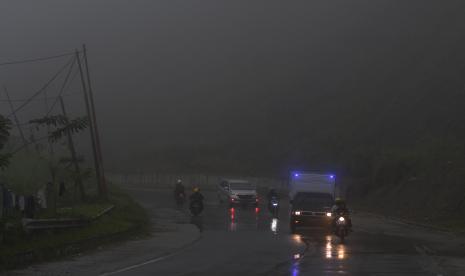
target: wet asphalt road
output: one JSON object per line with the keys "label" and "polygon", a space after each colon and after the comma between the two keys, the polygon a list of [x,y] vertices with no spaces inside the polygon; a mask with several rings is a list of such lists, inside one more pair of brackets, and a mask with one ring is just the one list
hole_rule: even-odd
{"label": "wet asphalt road", "polygon": [[[201,239],[172,256],[147,264],[142,264],[131,269],[114,275],[290,275],[294,276],[301,275],[465,275],[465,245],[454,245],[453,238],[427,230],[392,222],[386,222],[381,219],[354,215],[354,232],[348,238],[345,244],[341,244],[337,238],[319,229],[301,229],[298,234],[291,235],[288,225],[288,205],[283,202],[278,218],[273,218],[261,203],[259,208],[236,208],[232,211],[218,202],[215,191],[203,191],[206,198],[206,206],[201,216],[192,220],[202,231]],[[160,207],[173,206],[171,190],[133,189],[129,191],[149,210]],[[180,211],[188,212],[185,208]]]}

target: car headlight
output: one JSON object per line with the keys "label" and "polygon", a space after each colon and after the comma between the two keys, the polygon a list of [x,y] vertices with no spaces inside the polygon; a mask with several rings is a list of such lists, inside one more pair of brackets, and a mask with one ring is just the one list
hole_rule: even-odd
{"label": "car headlight", "polygon": [[331,212],[327,212],[326,215],[327,217],[331,217],[332,215],[332,213]]}
{"label": "car headlight", "polygon": [[297,215],[301,215],[301,211],[295,211],[294,214]]}
{"label": "car headlight", "polygon": [[345,218],[343,217],[339,217],[338,221],[339,219],[339,222],[344,222],[345,220]]}

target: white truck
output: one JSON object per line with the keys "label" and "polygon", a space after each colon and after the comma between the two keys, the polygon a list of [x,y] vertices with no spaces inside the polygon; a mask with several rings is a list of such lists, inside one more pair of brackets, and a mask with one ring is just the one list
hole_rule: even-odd
{"label": "white truck", "polygon": [[291,205],[290,226],[292,232],[295,232],[298,226],[318,226],[329,227],[332,221],[331,214],[331,208],[334,203],[334,199],[336,191],[336,177],[332,174],[327,174],[303,172],[294,172],[290,174],[289,185],[289,196]]}

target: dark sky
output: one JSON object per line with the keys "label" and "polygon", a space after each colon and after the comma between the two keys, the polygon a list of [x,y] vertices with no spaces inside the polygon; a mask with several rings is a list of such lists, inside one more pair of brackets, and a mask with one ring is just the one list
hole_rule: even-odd
{"label": "dark sky", "polygon": [[[353,124],[355,129],[366,127],[360,118],[373,117],[376,124],[394,124],[405,119],[396,117],[396,108],[414,109],[428,93],[456,92],[463,88],[465,56],[465,2],[461,0],[336,1],[126,1],[1,1],[0,6],[0,62],[67,52],[86,42],[88,48],[100,124],[106,151],[113,152],[127,144],[127,151],[173,144],[205,144],[268,139],[277,139],[277,143],[313,131]],[[14,98],[22,98],[33,93],[66,59],[36,65],[0,67],[0,82],[7,84]],[[80,98],[70,97],[76,106],[81,106]],[[416,125],[424,117],[420,117],[411,122]],[[435,111],[423,108],[424,115]]]}

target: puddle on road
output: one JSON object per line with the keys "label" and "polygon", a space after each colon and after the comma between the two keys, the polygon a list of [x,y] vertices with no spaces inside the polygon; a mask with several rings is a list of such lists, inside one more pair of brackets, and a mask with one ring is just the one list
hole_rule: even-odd
{"label": "puddle on road", "polygon": [[277,218],[273,218],[270,225],[270,230],[276,235],[278,232],[278,220]]}
{"label": "puddle on road", "polygon": [[326,259],[331,259],[335,258],[341,260],[345,259],[346,257],[346,246],[343,244],[333,244],[333,238],[331,235],[327,235],[326,238],[326,243],[324,251],[324,255]]}
{"label": "puddle on road", "polygon": [[237,231],[238,227],[246,229],[251,229],[249,228],[258,229],[259,227],[259,222],[260,208],[257,207],[253,209],[243,208],[238,208],[232,207],[228,209],[228,230],[232,232]]}
{"label": "puddle on road", "polygon": [[327,259],[331,259],[332,257],[332,247],[333,249],[332,242],[332,238],[331,236],[327,236],[326,239],[326,245],[325,256]]}

